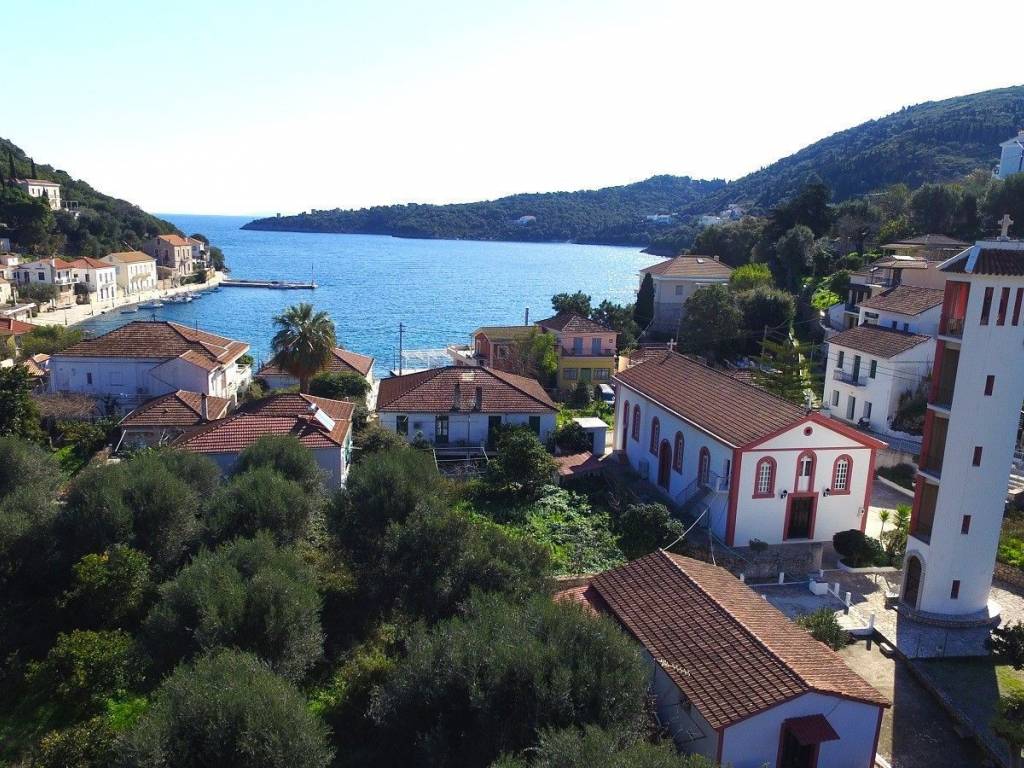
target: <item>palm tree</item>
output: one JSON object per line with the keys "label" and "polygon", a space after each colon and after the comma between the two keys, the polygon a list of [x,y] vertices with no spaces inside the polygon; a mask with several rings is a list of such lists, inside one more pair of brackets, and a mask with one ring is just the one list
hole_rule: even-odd
{"label": "palm tree", "polygon": [[327,313],[322,311],[316,312],[311,304],[301,303],[272,318],[277,330],[271,343],[274,354],[273,361],[278,367],[299,379],[300,392],[307,393],[310,379],[324,367],[330,358],[331,352],[336,345],[335,326]]}

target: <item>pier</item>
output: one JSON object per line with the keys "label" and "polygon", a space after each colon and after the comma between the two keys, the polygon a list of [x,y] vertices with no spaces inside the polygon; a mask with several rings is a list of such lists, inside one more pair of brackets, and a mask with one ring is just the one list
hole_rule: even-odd
{"label": "pier", "polygon": [[225,279],[220,282],[221,287],[234,287],[263,288],[287,290],[316,289],[318,285],[314,282],[269,281],[238,279]]}

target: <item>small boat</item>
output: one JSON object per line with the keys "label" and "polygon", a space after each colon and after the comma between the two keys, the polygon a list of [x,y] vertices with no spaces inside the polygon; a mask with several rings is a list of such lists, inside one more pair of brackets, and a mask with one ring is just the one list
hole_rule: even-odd
{"label": "small boat", "polygon": [[130,314],[139,312],[139,308],[136,304],[136,306],[128,307],[124,309],[120,310],[120,314]]}
{"label": "small boat", "polygon": [[178,304],[189,303],[192,299],[186,294],[181,294],[172,297],[168,299],[168,302]]}
{"label": "small boat", "polygon": [[163,302],[156,300],[141,304],[138,306],[143,309],[153,309],[160,308],[164,306]]}

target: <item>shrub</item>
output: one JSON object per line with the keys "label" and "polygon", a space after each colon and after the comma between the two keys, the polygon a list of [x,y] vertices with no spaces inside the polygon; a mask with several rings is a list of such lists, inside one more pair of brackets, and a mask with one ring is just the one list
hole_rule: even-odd
{"label": "shrub", "polygon": [[279,544],[292,544],[306,538],[313,522],[321,513],[321,497],[309,493],[302,485],[285,477],[268,466],[258,466],[234,477],[213,496],[207,521],[209,540],[214,543],[224,542],[239,536],[251,537],[258,531],[268,531]]}
{"label": "shrub", "polygon": [[856,529],[837,532],[833,537],[833,545],[835,549],[842,557],[844,562],[851,567],[864,567],[875,565],[887,564],[888,560],[885,556],[879,541],[867,536],[862,532]]}
{"label": "shrub", "polygon": [[350,399],[362,401],[370,390],[370,384],[363,376],[353,372],[321,372],[313,377],[310,382],[309,393],[315,396],[338,400],[346,400]]}
{"label": "shrub", "polygon": [[891,467],[881,467],[877,469],[877,474],[905,488],[912,490],[914,487],[914,481],[916,474],[916,466],[906,463],[902,463]]}
{"label": "shrub", "polygon": [[40,740],[38,765],[42,768],[96,768],[112,765],[117,734],[103,715],[97,715],[68,728],[49,732]]}
{"label": "shrub", "polygon": [[614,519],[614,526],[620,537],[620,546],[628,559],[633,559],[653,551],[659,547],[667,545],[683,533],[683,525],[671,517],[667,507],[662,503],[629,504]]}
{"label": "shrub", "polygon": [[288,480],[298,483],[308,491],[314,492],[322,490],[323,473],[312,452],[295,437],[290,435],[264,435],[242,451],[234,468],[234,474],[239,475],[252,469],[265,467],[275,471]]}
{"label": "shrub", "polygon": [[556,447],[564,453],[573,454],[592,450],[592,437],[581,425],[574,421],[569,421],[559,426],[554,433],[553,440]]}
{"label": "shrub", "polygon": [[369,456],[378,453],[395,450],[399,450],[406,447],[406,442],[401,436],[377,423],[370,423],[354,435],[353,442],[356,449],[353,455],[353,463],[357,463]]}
{"label": "shrub", "polygon": [[768,265],[763,263],[748,263],[735,268],[729,277],[729,285],[734,291],[741,292],[764,286],[770,288],[774,286],[774,280]]}
{"label": "shrub", "polygon": [[106,628],[132,624],[138,619],[149,598],[153,586],[150,577],[150,561],[146,555],[123,544],[117,544],[105,552],[85,555],[72,567],[73,583],[62,599],[62,606],[66,608],[79,626],[93,628]]}
{"label": "shrub", "polygon": [[533,433],[527,428],[517,427],[506,431],[497,438],[497,456],[487,464],[486,481],[491,493],[516,496],[525,501],[537,498],[541,489],[552,481],[555,469],[555,461]]}
{"label": "shrub", "polygon": [[543,487],[539,500],[516,511],[524,520],[522,528],[531,538],[548,549],[556,572],[566,574],[595,573],[621,564],[623,556],[611,529],[612,525],[608,513],[594,510],[584,496],[556,486]]}
{"label": "shrub", "polygon": [[825,644],[834,650],[839,650],[847,645],[850,641],[850,636],[840,625],[833,611],[827,608],[822,608],[812,613],[803,615],[796,619],[797,624],[808,631],[815,639]]}
{"label": "shrub", "polygon": [[152,766],[219,766],[223,768],[326,768],[332,757],[326,726],[308,710],[304,697],[295,686],[275,674],[253,655],[233,650],[219,649],[177,669],[157,688],[152,704],[119,745],[118,765],[122,768],[148,768]]}
{"label": "shrub", "polygon": [[548,730],[541,733],[539,743],[533,753],[532,761],[506,756],[494,764],[493,768],[605,768],[710,768],[715,768],[713,763],[699,754],[681,756],[670,741],[654,743],[638,739],[633,733],[587,726],[583,728],[570,728],[559,730]]}
{"label": "shrub", "polygon": [[1019,621],[1012,625],[1008,624],[1004,626],[993,629],[989,644],[990,650],[1015,669],[1020,670],[1024,669],[1024,623]]}
{"label": "shrub", "polygon": [[583,381],[579,381],[575,386],[570,397],[570,404],[576,408],[584,408],[590,404],[593,398],[593,394],[589,385]]}

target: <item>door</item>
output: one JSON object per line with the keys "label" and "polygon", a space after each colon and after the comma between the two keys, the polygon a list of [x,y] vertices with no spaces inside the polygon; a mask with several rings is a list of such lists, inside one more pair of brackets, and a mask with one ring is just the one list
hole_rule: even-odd
{"label": "door", "polygon": [[657,482],[660,487],[667,491],[669,489],[671,464],[671,449],[667,440],[663,440],[660,445],[659,452],[659,458]]}
{"label": "door", "polygon": [[435,444],[440,445],[447,445],[449,442],[449,416],[437,416],[435,423]]}
{"label": "door", "polygon": [[784,539],[810,539],[812,534],[814,505],[815,496],[798,496],[790,495],[789,508],[787,518],[787,527]]}
{"label": "door", "polygon": [[496,433],[502,422],[502,417],[499,415],[492,415],[488,417],[487,432],[487,443],[488,447],[494,447],[496,440]]}
{"label": "door", "polygon": [[817,768],[818,745],[814,744],[803,745],[791,731],[785,730],[783,734],[780,753],[779,768]]}
{"label": "door", "polygon": [[907,557],[907,570],[903,590],[902,601],[910,607],[917,608],[922,569],[919,558],[914,556]]}
{"label": "door", "polygon": [[861,364],[861,355],[855,355],[854,360],[852,374],[852,381],[854,384],[858,383]]}
{"label": "door", "polygon": [[579,371],[579,380],[584,383],[590,383],[592,379],[592,368],[580,368]]}

